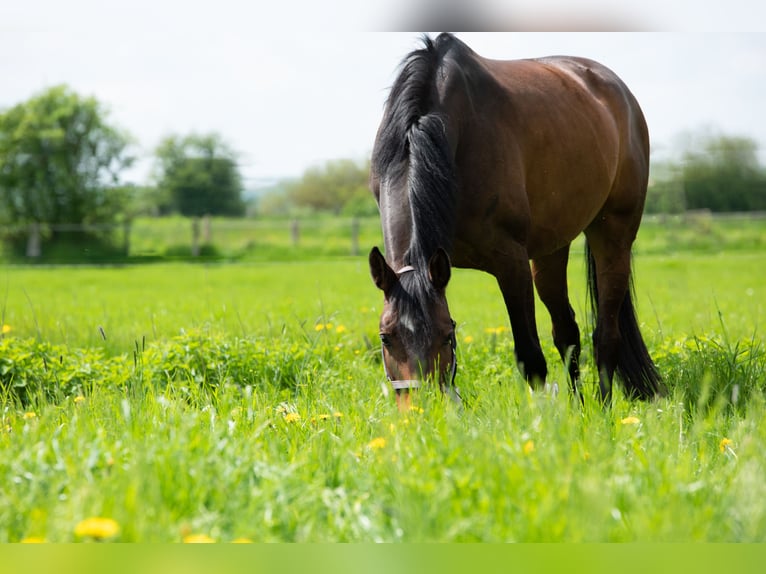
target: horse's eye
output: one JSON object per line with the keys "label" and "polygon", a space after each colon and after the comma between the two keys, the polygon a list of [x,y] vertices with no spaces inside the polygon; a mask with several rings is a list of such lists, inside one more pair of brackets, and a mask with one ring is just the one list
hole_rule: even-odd
{"label": "horse's eye", "polygon": [[389,334],[385,333],[381,333],[380,336],[381,343],[382,343],[384,347],[388,348],[391,346],[392,342],[391,337]]}

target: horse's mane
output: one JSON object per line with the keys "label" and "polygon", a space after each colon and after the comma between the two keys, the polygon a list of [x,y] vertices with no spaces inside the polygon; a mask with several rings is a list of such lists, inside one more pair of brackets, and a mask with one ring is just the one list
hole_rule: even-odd
{"label": "horse's mane", "polygon": [[434,40],[427,36],[423,37],[423,47],[408,54],[402,62],[399,73],[391,89],[373,152],[372,167],[375,172],[390,181],[406,182],[411,210],[412,231],[410,244],[404,259],[406,264],[425,269],[429,259],[439,246],[450,252],[454,235],[455,214],[457,207],[457,194],[452,154],[447,136],[447,123],[442,111],[437,109],[439,73],[451,60],[446,56],[456,50],[470,50],[451,34],[443,33]]}

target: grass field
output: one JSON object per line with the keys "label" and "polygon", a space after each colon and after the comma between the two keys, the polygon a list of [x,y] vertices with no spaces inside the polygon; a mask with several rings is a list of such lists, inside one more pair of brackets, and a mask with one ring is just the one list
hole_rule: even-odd
{"label": "grass field", "polygon": [[595,389],[585,308],[583,261],[574,253],[569,285],[584,336],[586,404],[572,400],[550,339],[548,316],[538,307],[538,321],[552,376],[563,392],[529,394],[513,363],[508,323],[494,279],[479,272],[456,270],[447,293],[459,328],[459,385],[466,400],[462,411],[429,389],[417,394],[413,411],[401,414],[383,393],[376,327],[382,298],[369,279],[365,257],[266,263],[210,264],[167,263],[119,267],[0,267],[0,379],[3,389],[0,418],[0,542],[39,539],[55,542],[96,539],[145,542],[248,539],[254,541],[763,541],[766,537],[766,401],[766,362],[760,326],[765,311],[766,261],[754,223],[745,240],[725,250],[689,247],[680,239],[670,249],[655,228],[640,238],[635,262],[639,317],[647,342],[671,391],[669,397],[650,403],[629,403],[618,394],[612,409],[602,410],[589,394]]}

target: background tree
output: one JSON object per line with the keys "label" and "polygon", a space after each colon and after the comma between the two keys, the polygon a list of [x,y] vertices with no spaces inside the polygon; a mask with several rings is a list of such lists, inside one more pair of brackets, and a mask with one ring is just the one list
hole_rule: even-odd
{"label": "background tree", "polygon": [[327,211],[336,214],[344,213],[348,215],[372,215],[377,213],[377,207],[368,187],[369,173],[369,161],[361,164],[349,159],[328,161],[323,167],[313,167],[306,170],[301,178],[287,186],[287,196],[292,204],[299,207],[306,207],[316,211]]}
{"label": "background tree", "polygon": [[716,212],[766,211],[766,171],[758,160],[758,144],[752,139],[747,137],[723,135],[705,131],[684,134],[680,154],[674,159],[662,161],[652,161],[652,169],[646,204],[646,213],[678,213],[687,210],[707,209]]}
{"label": "background tree", "polygon": [[169,197],[171,206],[182,214],[193,218],[208,215],[240,216],[244,214],[245,206],[242,196],[243,186],[237,163],[236,155],[218,134],[198,135],[194,134],[185,137],[171,136],[164,139],[156,150],[158,173],[158,189]]}
{"label": "background tree", "polygon": [[715,211],[749,211],[766,209],[766,173],[759,163],[757,153],[757,143],[751,138],[722,135],[704,138],[696,148],[687,151],[684,155],[681,173],[687,209],[698,209],[705,208]]}
{"label": "background tree", "polygon": [[[73,236],[62,236],[62,224],[111,224],[121,213],[125,195],[113,191],[118,187],[121,172],[135,160],[128,151],[131,140],[126,133],[108,124],[106,111],[95,98],[81,96],[61,84],[7,110],[0,114],[0,216],[17,225],[40,223],[46,236],[54,243]],[[103,239],[106,231],[96,232]]]}

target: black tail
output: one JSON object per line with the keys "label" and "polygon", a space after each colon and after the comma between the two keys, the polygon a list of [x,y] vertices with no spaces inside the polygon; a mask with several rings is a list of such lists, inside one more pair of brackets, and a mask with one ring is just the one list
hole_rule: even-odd
{"label": "black tail", "polygon": [[[616,371],[623,383],[626,394],[630,397],[646,400],[667,394],[661,377],[649,354],[640,331],[633,303],[634,292],[633,283],[631,274],[630,286],[619,311],[618,321],[621,337],[621,341],[617,360]],[[592,316],[595,321],[597,317],[598,303],[598,295],[595,262],[586,240],[585,249],[587,264],[587,284]]]}

